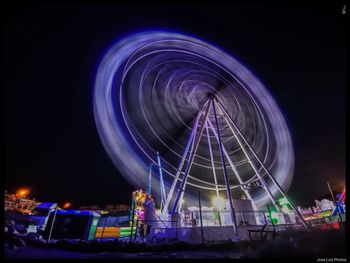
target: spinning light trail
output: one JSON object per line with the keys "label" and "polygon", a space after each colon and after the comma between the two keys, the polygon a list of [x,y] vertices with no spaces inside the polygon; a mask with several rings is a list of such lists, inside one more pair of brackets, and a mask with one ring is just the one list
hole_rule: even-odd
{"label": "spinning light trail", "polygon": [[[183,34],[151,31],[128,36],[116,43],[104,56],[97,71],[94,94],[94,113],[99,134],[105,148],[115,165],[127,180],[136,187],[146,188],[149,178],[148,169],[151,162],[158,167],[157,152],[161,153],[164,189],[160,189],[158,169],[153,169],[152,192],[159,198],[164,190],[168,196],[165,207],[174,203],[173,195],[177,194],[173,185],[181,184],[185,170],[177,167],[187,166],[190,157],[184,154],[193,147],[192,138],[198,138],[197,132],[205,125],[186,180],[184,195],[187,205],[196,198],[196,190],[201,190],[203,199],[208,201],[214,196],[227,192],[217,135],[213,126],[215,119],[213,111],[209,111],[207,121],[198,118],[200,112],[204,111],[211,98],[215,97],[219,130],[231,190],[234,198],[238,198],[242,194],[250,197],[258,207],[262,207],[280,194],[280,190],[289,188],[293,177],[294,155],[291,138],[284,118],[272,97],[261,82],[245,67],[232,56],[201,40]],[[193,131],[198,124],[198,129]]]}

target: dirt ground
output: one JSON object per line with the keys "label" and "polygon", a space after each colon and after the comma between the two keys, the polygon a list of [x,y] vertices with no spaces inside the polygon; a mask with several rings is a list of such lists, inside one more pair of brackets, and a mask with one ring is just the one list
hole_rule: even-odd
{"label": "dirt ground", "polygon": [[345,259],[347,255],[346,250],[345,228],[341,230],[301,232],[297,231],[287,232],[277,238],[258,242],[240,242],[236,244],[227,244],[220,247],[213,244],[205,244],[198,246],[193,246],[189,244],[169,244],[165,246],[144,247],[142,244],[135,244],[123,246],[123,243],[87,243],[83,251],[84,244],[75,245],[68,243],[63,246],[31,246],[28,242],[27,246],[13,248],[9,247],[5,247],[5,258],[30,258],[34,259],[45,258],[128,258],[311,258],[315,260],[320,258]]}
{"label": "dirt ground", "polygon": [[49,248],[27,247],[23,247],[15,249],[5,249],[5,258],[20,258],[43,259],[41,258],[54,259],[61,258],[66,259],[71,258],[76,259],[80,258],[84,259],[117,258],[239,258],[242,256],[238,253],[235,253],[231,251],[176,251],[158,252],[136,253],[123,253],[119,252],[97,253],[85,253],[70,251]]}

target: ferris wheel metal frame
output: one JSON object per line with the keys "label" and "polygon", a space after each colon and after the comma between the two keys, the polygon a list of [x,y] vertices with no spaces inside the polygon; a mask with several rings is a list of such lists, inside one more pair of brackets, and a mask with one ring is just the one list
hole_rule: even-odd
{"label": "ferris wheel metal frame", "polygon": [[[249,184],[253,182],[259,182],[261,186],[272,203],[279,212],[279,208],[274,198],[274,194],[266,180],[266,177],[270,180],[280,195],[288,199],[286,193],[278,182],[271,173],[264,163],[242,132],[237,124],[227,111],[227,106],[221,100],[219,96],[213,93],[198,112],[179,163],[174,174],[162,167],[160,156],[158,150],[156,161],[144,151],[151,162],[149,166],[149,193],[151,189],[152,166],[158,167],[159,171],[161,213],[166,214],[171,210],[172,215],[180,213],[187,185],[198,186],[188,182],[188,178],[201,182],[208,183],[198,178],[191,177],[190,173],[202,137],[205,131],[206,134],[210,159],[210,164],[214,181],[210,189],[215,191],[216,196],[220,196],[220,191],[226,191],[227,197],[229,203],[232,220],[235,233],[237,233],[237,228],[235,220],[235,209],[233,205],[233,201],[231,189],[238,188],[242,191],[247,199],[251,200],[254,205],[254,200],[249,191]],[[122,54],[123,48],[121,44],[114,47],[106,57],[100,67],[106,67],[109,58],[111,63],[114,63],[111,68],[101,69],[98,73],[96,80],[96,86],[101,94],[95,93],[95,117],[103,143],[113,160],[115,161],[116,157],[114,150],[116,145],[111,139],[113,139],[111,135],[117,127],[117,124],[112,122],[107,125],[104,118],[110,118],[113,111],[111,99],[112,82],[111,77],[122,63],[122,59],[117,57],[117,53]],[[218,116],[223,118],[233,137],[239,146],[237,150],[242,151],[246,161],[255,173],[250,179],[244,181],[237,168],[238,164],[234,162],[223,143],[218,120]],[[225,185],[221,186],[218,183],[215,164],[212,147],[212,143],[209,132],[213,134],[216,141],[219,146],[221,163],[220,164],[224,175]],[[164,185],[163,172],[170,175],[173,179],[167,194]],[[238,182],[236,185],[230,185],[230,180],[227,169],[226,160],[228,164]],[[301,223],[306,227],[308,226],[300,213],[289,200],[292,209],[301,220]],[[122,106],[124,104],[120,95],[119,99],[121,114],[126,123],[126,113]],[[125,49],[123,53],[131,55],[141,47],[136,45],[134,49],[129,50]],[[139,41],[143,45],[148,43],[139,36],[134,36],[134,42]],[[133,139],[140,148],[142,148],[133,135],[129,127],[127,127]],[[126,47],[130,48],[127,39],[121,42]],[[176,39],[182,38],[177,34],[170,35]],[[165,34],[164,33],[150,33],[156,36]],[[173,198],[174,202],[170,209],[168,209]],[[107,89],[103,85],[103,78],[106,83]],[[111,104],[106,106],[104,104],[106,101]],[[208,118],[210,112],[213,119]],[[125,60],[130,61],[126,55]],[[196,44],[198,41],[191,39]],[[220,52],[216,48],[214,52]],[[112,59],[107,56],[112,55]],[[122,72],[127,72],[124,68]],[[141,171],[141,166],[137,169]],[[106,74],[110,78],[106,78]]]}
{"label": "ferris wheel metal frame", "polygon": [[[253,163],[251,158],[248,153],[249,150],[259,163],[261,167],[279,190],[280,194],[288,200],[288,197],[282,188],[274,178],[245,138],[238,127],[232,119],[227,113],[221,102],[214,94],[203,107],[203,109],[198,114],[193,128],[175,177],[169,192],[168,192],[165,203],[161,212],[164,214],[168,213],[168,207],[171,200],[175,194],[175,201],[171,211],[171,215],[180,212],[186,186],[186,181],[192,165],[196,151],[200,142],[204,129],[206,129],[207,134],[209,134],[209,128],[214,133],[219,145],[222,167],[223,168],[227,194],[230,207],[231,216],[235,233],[237,233],[237,228],[235,212],[228,174],[225,162],[225,157],[228,161],[230,166],[240,183],[239,186],[244,193],[246,198],[254,202],[251,196],[237,170],[221,140],[219,124],[217,118],[217,107],[220,112],[240,146],[240,148],[244,153],[248,161],[258,178],[257,180],[261,183],[262,187],[266,192],[278,212],[280,210],[267,184],[257,166]],[[211,147],[210,137],[207,136],[209,144],[209,149],[213,171],[214,182],[217,181],[213,159],[213,155]],[[187,156],[188,156],[188,161],[180,184],[177,189],[176,194],[174,192]],[[301,220],[302,224],[307,228],[307,224],[301,214],[289,200],[290,205],[293,210]],[[211,106],[215,119],[215,127],[208,118],[208,116]],[[216,193],[217,197],[220,197],[219,191],[216,184]],[[201,125],[199,123],[201,118],[203,119]],[[246,148],[244,147],[243,142],[246,146]]]}

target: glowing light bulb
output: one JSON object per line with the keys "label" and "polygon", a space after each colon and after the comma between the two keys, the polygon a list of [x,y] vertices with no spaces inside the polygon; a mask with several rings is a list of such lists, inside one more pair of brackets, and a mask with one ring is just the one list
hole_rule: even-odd
{"label": "glowing light bulb", "polygon": [[67,202],[63,205],[64,210],[65,209],[69,209],[67,208],[71,207],[71,203]]}
{"label": "glowing light bulb", "polygon": [[16,193],[16,196],[22,198],[26,198],[29,194],[30,190],[25,188],[23,188],[19,189]]}
{"label": "glowing light bulb", "polygon": [[218,196],[215,196],[213,199],[213,203],[215,208],[219,210],[223,210],[225,206],[225,201],[222,197]]}

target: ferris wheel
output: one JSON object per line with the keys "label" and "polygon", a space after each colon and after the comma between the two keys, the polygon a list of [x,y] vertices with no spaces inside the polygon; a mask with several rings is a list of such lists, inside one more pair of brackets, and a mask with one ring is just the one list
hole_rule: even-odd
{"label": "ferris wheel", "polygon": [[[187,204],[193,203],[198,189],[209,203],[211,196],[223,196],[229,200],[236,198],[250,199],[259,208],[268,203],[276,204],[276,197],[280,195],[284,196],[292,181],[294,168],[294,153],[290,134],[282,113],[271,95],[260,81],[234,57],[212,45],[193,37],[177,33],[152,31],[131,35],[117,42],[104,56],[97,71],[94,94],[94,114],[100,137],[107,152],[117,168],[128,181],[135,186],[145,188],[149,183],[152,174],[153,193],[160,201],[164,213],[170,211],[174,213],[180,211],[185,199]],[[152,164],[160,169],[151,171]]]}

